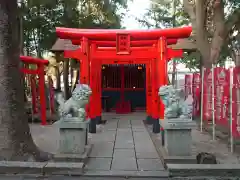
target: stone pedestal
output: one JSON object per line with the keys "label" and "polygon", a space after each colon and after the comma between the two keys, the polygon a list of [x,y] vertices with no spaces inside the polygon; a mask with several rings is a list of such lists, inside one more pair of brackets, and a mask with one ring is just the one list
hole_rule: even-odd
{"label": "stone pedestal", "polygon": [[84,121],[82,122],[74,118],[70,118],[68,119],[62,120],[58,123],[60,131],[59,149],[58,153],[63,154],[83,154],[85,150],[85,148],[87,144],[87,140],[89,121]]}
{"label": "stone pedestal", "polygon": [[191,156],[191,148],[192,140],[191,131],[195,124],[192,120],[185,120],[177,118],[175,119],[168,119],[160,120],[160,123],[164,130],[164,147],[169,157],[170,156]]}

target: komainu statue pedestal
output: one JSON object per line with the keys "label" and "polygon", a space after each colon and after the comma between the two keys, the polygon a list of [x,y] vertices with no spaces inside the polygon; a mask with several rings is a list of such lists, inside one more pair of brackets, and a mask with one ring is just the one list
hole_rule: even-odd
{"label": "komainu statue pedestal", "polygon": [[164,131],[164,147],[169,157],[170,156],[191,156],[192,148],[191,150],[192,141],[192,137],[191,133],[192,129],[195,125],[195,123],[190,120],[186,120],[177,118],[174,118],[170,119],[165,119],[162,121],[160,121],[161,127],[163,127]]}
{"label": "komainu statue pedestal", "polygon": [[59,123],[60,138],[59,143],[59,148],[58,152],[61,154],[83,154],[88,143],[87,141],[88,137],[88,131],[89,121],[83,121],[83,122],[75,120],[76,119],[67,118],[69,119],[61,120]]}
{"label": "komainu statue pedestal", "polygon": [[89,122],[86,117],[85,108],[89,101],[89,97],[91,96],[92,92],[89,86],[84,84],[78,84],[72,93],[72,97],[65,101],[62,96],[58,96],[58,102],[60,105],[58,110],[60,119],[56,124],[58,125],[60,134],[58,154],[55,155],[55,160],[60,161],[72,161],[77,162],[84,161],[88,156],[91,150],[91,145],[87,143],[88,138],[88,134]]}
{"label": "komainu statue pedestal", "polygon": [[165,106],[164,115],[164,120],[160,120],[160,124],[163,129],[162,137],[162,141],[163,146],[162,148],[164,152],[166,157],[164,159],[165,163],[186,164],[186,163],[191,164],[196,162],[196,158],[192,158],[192,148],[191,150],[192,142],[192,130],[196,124],[192,120],[192,97],[189,95],[185,100],[185,92],[181,89],[177,89],[170,85],[165,86],[161,86],[158,93],[162,101]]}

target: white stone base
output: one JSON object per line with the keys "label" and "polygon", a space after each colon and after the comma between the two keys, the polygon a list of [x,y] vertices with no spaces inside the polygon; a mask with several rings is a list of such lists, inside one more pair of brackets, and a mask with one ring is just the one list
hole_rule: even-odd
{"label": "white stone base", "polygon": [[191,156],[191,148],[192,140],[191,131],[192,129],[195,125],[195,123],[190,120],[174,119],[165,119],[167,120],[160,121],[160,123],[164,130],[164,142],[165,142],[164,146],[169,156]]}
{"label": "white stone base", "polygon": [[89,121],[86,121],[82,122],[74,120],[68,119],[59,122],[60,137],[59,148],[58,152],[62,154],[83,154],[85,150],[85,147],[87,144],[88,127]]}

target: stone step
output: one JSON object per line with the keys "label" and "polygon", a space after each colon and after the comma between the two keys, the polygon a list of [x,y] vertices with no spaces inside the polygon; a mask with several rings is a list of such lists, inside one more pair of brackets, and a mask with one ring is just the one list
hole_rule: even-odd
{"label": "stone step", "polygon": [[9,174],[7,175],[14,174],[28,174],[47,175],[82,175],[83,171],[84,165],[83,163],[76,163],[56,162],[30,162],[12,161],[0,161],[0,174]]}

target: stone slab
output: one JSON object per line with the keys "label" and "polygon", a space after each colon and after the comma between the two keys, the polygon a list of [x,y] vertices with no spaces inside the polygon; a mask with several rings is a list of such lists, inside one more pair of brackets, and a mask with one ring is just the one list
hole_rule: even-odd
{"label": "stone slab", "polygon": [[88,162],[85,167],[85,169],[90,170],[106,170],[106,171],[110,170],[110,167],[112,162],[112,158],[89,158]]}
{"label": "stone slab", "polygon": [[28,162],[10,161],[0,161],[0,174],[19,174],[19,173],[23,174],[27,173],[28,174],[42,174],[43,172],[43,168],[48,164],[45,162]]}
{"label": "stone slab", "polygon": [[133,135],[131,131],[129,131],[131,132],[123,131],[117,131],[117,137],[115,138],[130,138],[131,137],[132,139]]}
{"label": "stone slab", "polygon": [[85,149],[84,153],[82,154],[55,154],[54,157],[54,161],[59,162],[86,162],[86,161],[90,154],[93,146],[94,145],[90,144],[86,146]]}
{"label": "stone slab", "polygon": [[199,176],[226,177],[239,177],[240,175],[240,165],[238,164],[167,164],[167,169],[168,167],[169,175],[172,177],[174,177],[189,176],[187,177],[196,176],[194,177]]}
{"label": "stone slab", "polygon": [[146,132],[146,129],[143,127],[135,127],[131,129],[133,130],[131,131],[136,132]]}
{"label": "stone slab", "polygon": [[131,124],[118,124],[118,128],[131,128]]}
{"label": "stone slab", "polygon": [[136,152],[156,152],[156,150],[153,144],[149,145],[139,144],[135,144],[135,148]]}
{"label": "stone slab", "polygon": [[132,129],[130,128],[118,128],[117,131],[118,134],[121,134],[122,131],[122,134],[128,132],[126,133],[132,134]]}
{"label": "stone slab", "polygon": [[107,177],[115,178],[120,177],[126,179],[126,177],[129,178],[142,178],[138,180],[141,180],[143,178],[164,178],[168,179],[169,176],[167,171],[123,171],[119,170],[101,171],[96,170],[98,171],[93,170],[95,171],[88,171],[84,173],[84,177],[94,177],[96,178],[101,177],[105,179]]}
{"label": "stone slab", "polygon": [[136,152],[136,155],[137,159],[155,159],[159,158],[159,156],[157,152]]}
{"label": "stone slab", "polygon": [[126,141],[122,140],[116,140],[114,148],[117,149],[133,149],[134,148],[134,144],[133,140],[124,140]]}
{"label": "stone slab", "polygon": [[127,170],[131,171],[131,170],[133,171],[138,170],[137,167],[136,158],[132,158],[116,157],[118,158],[113,158],[111,169],[112,170]]}
{"label": "stone slab", "polygon": [[134,149],[114,149],[113,159],[114,158],[129,158],[127,157],[131,158],[135,157],[135,153]]}
{"label": "stone slab", "polygon": [[162,162],[161,163],[160,159],[137,159],[138,167],[140,171],[149,171],[149,170],[153,171],[164,170],[164,168]]}
{"label": "stone slab", "polygon": [[114,142],[116,137],[116,131],[105,131],[103,132],[102,132],[98,134],[95,136],[94,135],[92,139],[91,137],[91,142]]}
{"label": "stone slab", "polygon": [[82,174],[84,166],[84,164],[82,163],[72,163],[56,162],[48,162],[46,166],[43,169],[43,174],[58,175],[71,175],[74,171],[75,175],[77,172],[79,175]]}
{"label": "stone slab", "polygon": [[153,144],[153,143],[150,137],[142,137],[142,138],[137,136],[135,138],[134,136],[134,141],[136,145],[137,143],[140,147],[140,144],[142,147],[144,143],[145,146],[151,145]]}
{"label": "stone slab", "polygon": [[83,122],[73,119],[75,120],[71,120],[71,118],[70,117],[69,119],[57,121],[55,124],[61,129],[83,129],[83,130],[88,128],[88,126],[90,122],[89,120],[87,121],[83,121]]}
{"label": "stone slab", "polygon": [[104,126],[105,129],[117,129],[118,124],[117,121],[112,122],[110,121],[111,122],[108,121]]}
{"label": "stone slab", "polygon": [[112,142],[98,142],[100,143],[96,143],[95,142],[94,147],[91,152],[90,155],[90,157],[109,158],[107,157],[111,158],[113,154],[113,149],[114,143]]}

